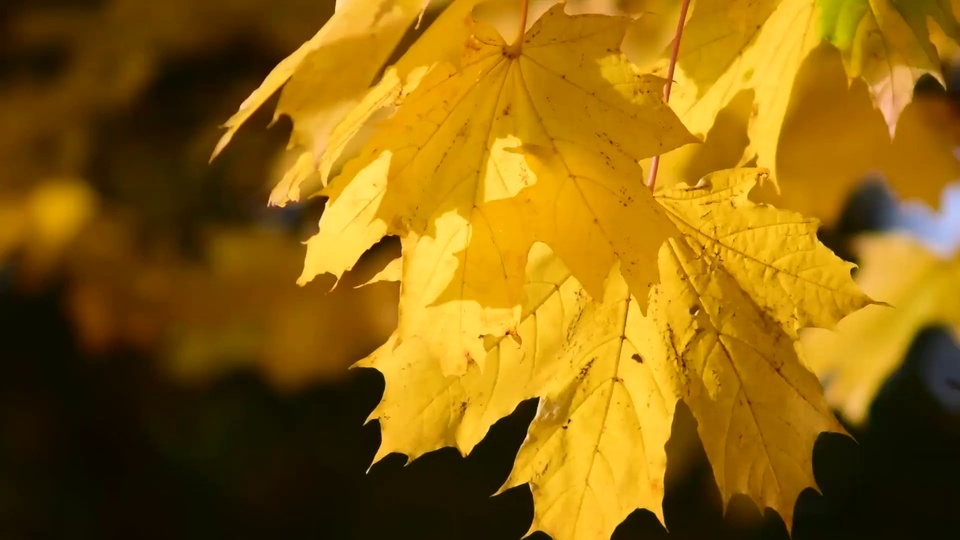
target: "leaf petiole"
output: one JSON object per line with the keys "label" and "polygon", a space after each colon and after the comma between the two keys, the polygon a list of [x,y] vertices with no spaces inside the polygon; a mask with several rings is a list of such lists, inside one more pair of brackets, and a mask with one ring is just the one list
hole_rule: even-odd
{"label": "leaf petiole", "polygon": [[[690,0],[683,0],[673,43],[666,81],[664,88],[664,99],[665,103],[669,102],[670,95],[680,48],[680,44],[687,16]],[[652,192],[655,188],[660,159],[660,155],[656,155],[651,162],[651,167],[648,179],[647,184]]]}
{"label": "leaf petiole", "polygon": [[508,55],[515,58],[520,55],[523,40],[526,30],[529,8],[529,0],[521,0],[520,5],[520,19],[518,33],[513,43],[508,46],[507,51]]}

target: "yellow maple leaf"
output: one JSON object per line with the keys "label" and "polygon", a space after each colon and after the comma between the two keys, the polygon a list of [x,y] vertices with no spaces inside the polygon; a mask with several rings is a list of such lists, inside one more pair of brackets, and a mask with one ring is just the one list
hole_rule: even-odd
{"label": "yellow maple leaf", "polygon": [[[453,0],[430,25],[419,39],[415,41],[396,63],[388,67],[380,79],[359,100],[345,101],[338,115],[320,114],[311,107],[286,111],[281,109],[283,103],[279,104],[277,114],[289,113],[294,124],[309,135],[300,138],[322,142],[303,150],[270,195],[270,205],[280,206],[299,201],[302,197],[319,194],[316,184],[324,185],[346,159],[354,157],[360,148],[370,137],[377,122],[389,117],[410,93],[417,88],[424,75],[439,63],[446,62],[456,66],[459,62],[462,48],[471,33],[465,20],[474,15],[498,22],[515,21],[518,4],[513,0]],[[534,0],[529,7],[531,14],[542,13],[558,0]],[[335,76],[339,73],[328,69],[323,73],[313,73],[316,78]],[[305,92],[300,92],[312,103],[314,98]],[[472,12],[479,5],[482,9],[479,15]],[[320,178],[318,183],[309,182],[314,178]],[[581,0],[572,4],[583,4]]]}
{"label": "yellow maple leaf", "polygon": [[[416,89],[425,74],[433,67],[442,62],[457,63],[463,44],[469,36],[469,29],[465,23],[472,10],[482,0],[454,0],[395,64],[389,67],[377,83],[366,91],[342,116],[318,123],[312,120],[311,111],[295,111],[290,114],[295,125],[304,125],[313,139],[325,141],[321,147],[303,149],[297,161],[270,194],[270,204],[279,206],[298,201],[303,197],[319,193],[314,189],[308,189],[307,193],[300,193],[305,183],[314,176],[319,176],[321,185],[326,184],[332,174],[346,159],[354,157],[369,137],[377,121],[391,116],[407,96]],[[335,75],[328,71],[327,76]]]}
{"label": "yellow maple leaf", "polygon": [[[503,17],[508,10],[503,1],[494,2],[479,0],[454,0],[400,58],[396,63],[388,67],[383,75],[342,118],[337,118],[334,125],[319,124],[321,132],[314,137],[327,139],[322,148],[302,150],[270,195],[270,205],[280,206],[299,201],[302,197],[321,194],[319,187],[325,185],[336,170],[348,159],[354,157],[370,137],[377,122],[392,116],[396,109],[419,85],[424,75],[437,65],[445,62],[456,66],[459,62],[463,46],[470,35],[470,29],[466,22],[477,5],[481,4],[496,17]],[[291,116],[295,125],[301,122],[300,113]],[[311,123],[310,115],[305,115],[304,123]],[[311,182],[315,177],[320,181]]]}
{"label": "yellow maple leaf", "polygon": [[370,285],[382,282],[399,282],[402,277],[402,272],[403,268],[402,263],[402,258],[399,257],[390,261],[369,280],[358,286],[359,287]]}
{"label": "yellow maple leaf", "polygon": [[[912,98],[914,84],[924,72],[939,76],[939,62],[926,27],[926,14],[930,13],[951,39],[956,39],[956,20],[952,10],[933,0],[912,3],[898,0],[701,0],[696,3],[683,35],[671,99],[671,104],[692,133],[706,136],[720,113],[741,99],[753,104],[748,111],[748,133],[750,144],[743,161],[756,155],[757,164],[775,170],[781,130],[787,111],[797,72],[805,58],[824,40],[834,43],[842,51],[849,78],[865,80],[876,106],[881,110],[892,134],[901,111]],[[663,59],[655,68],[654,73],[667,73],[667,60]],[[678,156],[664,159],[688,160],[683,154],[696,151],[687,148]]]}
{"label": "yellow maple leaf", "polygon": [[[311,134],[300,138],[322,141],[312,148],[297,149],[298,154],[282,179],[272,191],[269,200],[271,205],[282,206],[319,193],[319,189],[347,159],[355,156],[359,146],[369,139],[377,122],[389,117],[409,94],[416,89],[425,73],[440,62],[458,63],[462,46],[469,36],[469,29],[463,22],[472,15],[503,28],[515,24],[518,4],[513,0],[454,0],[410,47],[359,100],[345,100],[339,115],[317,114],[314,107],[284,110],[280,104],[277,114],[289,114],[296,128]],[[566,2],[567,12],[579,14],[629,14],[636,19],[628,27],[630,54],[645,58],[659,53],[672,35],[672,26],[679,4],[673,0],[648,0],[625,2],[574,0]],[[533,0],[528,7],[531,17],[538,16],[555,4],[558,0]],[[325,75],[314,68],[311,77],[319,78]],[[309,96],[306,92],[297,91],[299,95]],[[327,69],[326,76],[336,75]],[[480,13],[472,13],[476,7]]]}
{"label": "yellow maple leaf", "polygon": [[[881,175],[900,197],[919,200],[935,206],[946,183],[960,176],[960,164],[953,151],[959,142],[945,99],[933,97],[915,98],[901,113],[896,134],[891,141],[883,116],[874,106],[865,82],[858,79],[849,84],[839,51],[822,43],[807,55],[797,72],[778,142],[776,176],[779,190],[765,190],[761,200],[829,221],[834,220],[844,206],[850,193],[867,177]],[[709,171],[745,164],[752,157],[748,132],[752,110],[752,95],[742,93],[719,113],[701,145],[689,145],[669,153],[661,160],[659,176],[661,183],[694,182]]]}
{"label": "yellow maple leaf", "polygon": [[[788,102],[793,78],[803,58],[819,42],[816,0],[699,0],[694,6],[686,26],[681,44],[671,97],[671,105],[694,135],[706,135],[723,109],[744,94],[752,103],[749,134],[751,154],[757,155],[757,164],[772,169],[775,165],[778,136]],[[655,69],[654,73],[667,73],[667,63],[664,59]]]}
{"label": "yellow maple leaf", "polygon": [[909,237],[897,234],[862,237],[857,245],[862,267],[857,277],[858,284],[873,297],[890,305],[870,306],[840,322],[835,332],[818,329],[804,330],[802,343],[811,366],[826,382],[826,398],[851,421],[858,423],[866,420],[871,402],[884,382],[902,362],[912,341],[924,326],[944,324],[960,334],[960,303],[955,301],[956,292],[960,290],[960,255],[949,258],[938,256]]}
{"label": "yellow maple leaf", "polygon": [[358,366],[378,368],[387,380],[384,397],[370,418],[380,420],[384,440],[376,459],[396,451],[414,457],[446,445],[468,453],[495,421],[524,399],[539,396],[541,404],[504,489],[529,482],[535,500],[533,530],[544,530],[556,539],[607,538],[630,511],[642,506],[661,516],[667,442],[676,403],[682,399],[692,410],[725,501],[738,492],[780,512],[789,526],[796,498],[803,489],[813,486],[812,447],[820,431],[844,432],[827,407],[816,377],[805,368],[795,347],[797,328],[812,325],[832,327],[840,318],[870,302],[853,284],[849,267],[816,240],[815,221],[748,201],[747,194],[766,171],[740,169],[711,174],[696,186],[681,185],[658,192],[657,200],[684,234],[659,250],[661,282],[654,288],[646,316],[618,271],[613,271],[601,297],[592,299],[557,259],[537,243],[528,265],[523,317],[515,336],[490,336],[484,370],[472,364],[461,377],[444,375],[443,360],[419,341],[432,327],[421,327],[418,335],[398,343],[391,340]]}
{"label": "yellow maple leaf", "polygon": [[[338,2],[334,15],[313,37],[275,67],[261,84],[225,124],[228,129],[216,146],[214,156],[221,152],[244,122],[278,90],[285,85],[275,115],[288,114],[296,119],[291,144],[303,145],[316,151],[326,143],[326,135],[356,102],[362,93],[370,86],[378,72],[408,28],[416,21],[424,6],[423,0],[350,0]],[[326,84],[331,76],[336,76],[336,84]]]}
{"label": "yellow maple leaf", "polygon": [[[527,308],[515,339],[507,335],[488,339],[489,350],[483,371],[473,364],[462,377],[444,376],[441,362],[415,337],[398,344],[392,339],[357,366],[375,368],[382,372],[387,382],[383,400],[370,417],[381,422],[382,440],[375,462],[392,452],[402,452],[412,459],[437,448],[453,446],[468,454],[497,420],[510,413],[520,401],[571,385],[568,374],[591,373],[591,366],[584,366],[583,347],[591,348],[604,336],[611,342],[593,352],[604,357],[599,363],[611,368],[619,359],[614,338],[625,326],[614,319],[626,312],[627,287],[615,272],[609,294],[620,294],[616,302],[593,302],[560,261],[541,244],[536,244],[531,255],[524,304]],[[538,519],[533,528],[546,530],[556,538],[567,538],[559,528],[581,522],[607,529],[607,535],[634,507],[645,506],[659,512],[666,458],[664,446],[669,433],[674,403],[661,399],[644,423],[648,431],[610,429],[604,445],[619,452],[617,465],[636,476],[610,490],[608,502],[619,497],[620,503],[580,509],[559,503],[554,519]],[[543,491],[534,487],[536,505],[539,510],[559,497],[576,492],[583,495],[585,478],[596,471],[567,462],[556,464],[560,475],[573,475],[572,482],[555,482]],[[572,441],[579,444],[571,456],[577,463],[596,455],[598,450],[589,447],[599,425],[609,420],[600,411],[584,408],[578,412],[576,425],[570,425]],[[602,366],[596,365],[591,382],[610,386]],[[564,411],[553,410],[552,420],[566,421],[571,412],[569,403]],[[627,356],[626,372],[639,364]],[[618,417],[629,422],[628,411],[617,410]],[[524,474],[520,458],[514,475]],[[505,487],[528,480],[514,478]],[[605,490],[610,482],[602,478],[601,484]],[[635,308],[632,317],[640,317],[640,309]],[[541,404],[541,411],[557,405]],[[645,439],[652,453],[646,456]],[[624,374],[632,383],[638,380]],[[537,433],[531,428],[530,440]],[[570,450],[553,447],[554,451]]]}
{"label": "yellow maple leaf", "polygon": [[[404,237],[404,278],[400,310],[406,314],[441,306],[430,317],[456,327],[455,333],[434,332],[432,347],[449,355],[451,369],[462,370],[469,361],[483,362],[482,334],[503,334],[516,324],[524,264],[531,243],[540,236],[569,263],[591,292],[601,292],[603,280],[616,259],[622,259],[631,266],[634,289],[641,297],[656,280],[656,265],[637,262],[654,259],[661,242],[671,234],[671,225],[642,184],[639,160],[693,140],[661,98],[662,79],[640,75],[618,50],[630,19],[595,15],[569,16],[557,5],[540,18],[517,44],[508,44],[489,25],[476,21],[460,69],[446,63],[434,67],[325,192],[331,198],[320,221],[319,233],[310,239],[301,284],[321,273],[344,274],[371,245],[390,233]],[[517,196],[522,190],[540,211],[531,225],[515,211],[488,203]],[[407,328],[417,326],[412,315],[400,318],[400,341],[411,335]]]}
{"label": "yellow maple leaf", "polygon": [[[427,452],[446,446],[457,447],[465,456],[476,446],[495,422],[510,413],[520,401],[534,397],[538,388],[548,384],[555,371],[564,368],[553,360],[563,342],[563,335],[558,329],[567,327],[589,299],[564,266],[543,244],[536,244],[531,251],[524,289],[524,314],[514,336],[490,336],[486,338],[487,357],[482,371],[477,364],[471,364],[462,376],[445,376],[441,357],[433,355],[417,335],[397,344],[396,333],[376,351],[355,366],[374,368],[383,373],[387,383],[383,398],[369,418],[380,420],[382,439],[375,462],[393,452],[400,452],[413,459]],[[422,331],[434,331],[428,325]]]}
{"label": "yellow maple leaf", "polygon": [[942,0],[821,0],[824,14],[821,20],[820,33],[839,48],[850,76],[862,78],[866,83],[893,136],[901,112],[912,99],[915,83],[923,74],[932,74],[941,79],[939,54],[931,41],[927,18],[931,18],[947,36],[955,40],[960,36],[960,28],[952,6]]}
{"label": "yellow maple leaf", "polygon": [[868,304],[869,300],[851,280],[850,271],[853,265],[841,261],[816,238],[819,221],[799,214],[750,201],[748,195],[756,184],[766,178],[766,170],[736,169],[726,173],[706,175],[695,187],[681,186],[658,194],[657,198],[686,237],[693,239],[689,243],[699,257],[709,258],[712,264],[720,267],[764,309],[765,314],[779,323],[793,336],[795,326],[831,327],[844,316]]}
{"label": "yellow maple leaf", "polygon": [[873,303],[852,281],[849,263],[844,263],[816,239],[817,220],[749,201],[748,196],[758,174],[743,168],[730,172],[709,175],[694,187],[681,185],[657,195],[684,233],[686,242],[671,241],[671,251],[661,251],[661,271],[665,278],[649,308],[661,336],[665,336],[667,358],[680,367],[681,395],[698,421],[698,429],[725,502],[735,493],[746,493],[760,506],[774,507],[790,527],[796,499],[804,488],[815,487],[811,457],[817,434],[824,431],[844,432],[829,411],[816,378],[805,367],[795,347],[799,327],[833,328],[845,316]]}

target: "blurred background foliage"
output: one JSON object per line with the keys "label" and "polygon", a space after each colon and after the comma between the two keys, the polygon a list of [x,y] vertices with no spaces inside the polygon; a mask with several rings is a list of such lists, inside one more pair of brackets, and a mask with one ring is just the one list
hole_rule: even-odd
{"label": "blurred background foliage", "polygon": [[395,323],[392,286],[378,285],[346,296],[347,286],[326,297],[329,281],[299,289],[293,281],[303,258],[300,242],[320,212],[319,204],[286,211],[270,211],[263,205],[281,162],[285,129],[250,131],[228,155],[208,165],[208,157],[220,133],[218,125],[284,54],[310,36],[332,12],[332,2],[286,0],[265,5],[252,0],[146,2],[139,0],[110,0],[91,2],[22,2],[9,5],[2,68],[0,158],[5,165],[0,172],[0,253],[15,270],[11,275],[15,287],[41,289],[57,279],[65,280],[64,304],[84,349],[94,354],[122,347],[156,354],[163,368],[183,379],[204,379],[241,366],[253,366],[279,387],[293,387],[313,379],[341,377],[345,366],[379,343]]}
{"label": "blurred background foliage", "polygon": [[[528,402],[501,423],[467,460],[448,448],[405,466],[397,455],[365,473],[379,441],[376,424],[362,425],[383,391],[379,374],[346,368],[382,342],[396,324],[396,285],[387,282],[354,290],[396,253],[396,245],[380,245],[331,293],[332,279],[296,287],[304,250],[300,242],[312,234],[323,205],[318,199],[282,209],[266,207],[267,196],[285,168],[289,122],[243,130],[222,157],[207,163],[224,121],[275,64],[313,34],[333,11],[334,0],[4,0],[0,13],[0,538],[191,538],[198,537],[437,538],[520,538],[533,516],[529,494],[521,488],[490,499],[505,477],[536,405]],[[864,428],[850,430],[859,440],[822,436],[814,459],[822,494],[809,491],[798,504],[794,538],[952,538],[960,528],[960,417],[958,413],[960,350],[943,329],[927,329],[916,338],[902,369],[886,383]],[[849,86],[827,50],[802,71],[803,82],[785,129],[781,204],[825,219],[824,241],[851,259],[848,241],[861,231],[895,227],[899,203],[882,184],[869,183],[851,196],[865,176],[883,176],[900,194],[935,203],[945,182],[960,177],[954,150],[960,137],[959,100],[933,81],[901,121],[905,133],[891,143],[861,87]],[[782,521],[737,498],[725,517],[690,415],[681,410],[671,445],[665,513],[670,538],[787,538]],[[697,164],[709,168],[734,165],[745,139],[709,137]],[[617,538],[668,538],[651,513],[638,511],[618,531]],[[270,103],[250,123],[265,126],[271,118]],[[735,109],[721,121],[746,130]]]}

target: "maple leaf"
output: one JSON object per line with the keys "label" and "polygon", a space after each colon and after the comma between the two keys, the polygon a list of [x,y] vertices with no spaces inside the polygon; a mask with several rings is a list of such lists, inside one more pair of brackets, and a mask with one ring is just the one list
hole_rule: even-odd
{"label": "maple leaf", "polygon": [[[758,155],[758,165],[773,168],[776,154],[777,139],[786,109],[793,77],[805,55],[819,42],[815,0],[763,0],[759,2],[744,0],[700,0],[694,6],[686,26],[678,57],[670,104],[694,134],[706,134],[720,112],[743,92],[752,98],[753,105],[749,135],[752,153]],[[664,59],[653,72],[666,73],[667,65]]]}
{"label": "maple leaf", "polygon": [[[950,39],[958,38],[956,20],[952,7],[941,1],[855,0],[699,0],[687,24],[680,48],[671,104],[694,134],[707,134],[719,113],[743,96],[754,104],[749,116],[749,147],[745,158],[756,156],[757,164],[773,169],[776,164],[779,137],[798,69],[805,58],[824,40],[834,44],[842,51],[849,78],[865,80],[876,106],[882,111],[892,136],[900,112],[912,98],[914,84],[923,73],[939,76],[939,61],[926,28],[926,14],[931,14]],[[668,60],[663,59],[653,72],[666,73]]]}
{"label": "maple leaf", "polygon": [[[270,194],[270,205],[284,206],[289,202],[296,202],[305,196],[322,194],[315,184],[325,185],[338,167],[342,166],[344,160],[355,157],[360,148],[370,137],[377,122],[392,116],[396,109],[419,85],[424,75],[439,63],[459,64],[463,46],[471,34],[466,22],[476,6],[481,5],[495,18],[501,18],[515,6],[514,2],[494,2],[479,0],[454,0],[400,58],[396,63],[388,67],[381,78],[341,117],[315,122],[311,110],[289,112],[294,125],[304,125],[314,139],[326,141],[317,148],[302,150],[296,160]],[[337,76],[336,71],[327,70],[314,76],[318,78]],[[545,0],[538,0],[531,9],[543,11]]]}
{"label": "maple leaf", "polygon": [[826,398],[851,421],[859,424],[867,419],[870,404],[881,386],[900,364],[919,330],[929,325],[943,325],[952,329],[955,336],[960,334],[960,304],[955,301],[956,291],[960,290],[960,256],[946,257],[935,254],[915,240],[900,234],[865,236],[858,240],[857,251],[863,265],[856,280],[866,293],[890,305],[870,306],[840,322],[836,331],[810,329],[803,332],[802,344],[812,368],[826,381]]}
{"label": "maple leaf", "polygon": [[861,308],[870,302],[850,279],[852,264],[842,262],[815,237],[819,221],[789,211],[751,202],[748,195],[756,184],[766,178],[767,170],[735,169],[728,172],[708,175],[693,187],[683,186],[657,194],[657,198],[686,237],[694,239],[688,243],[698,256],[711,259],[711,264],[719,266],[764,309],[765,314],[779,323],[792,335],[796,326],[832,327],[845,315]]}
{"label": "maple leaf", "polygon": [[[917,96],[901,113],[896,134],[891,142],[884,118],[874,106],[865,83],[859,79],[850,84],[838,50],[822,43],[805,58],[795,79],[789,106],[779,138],[776,176],[779,189],[755,194],[757,199],[828,221],[834,221],[846,203],[848,195],[867,177],[881,175],[899,196],[906,199],[919,199],[933,206],[939,205],[942,188],[950,181],[960,177],[960,164],[953,152],[959,141],[955,128],[954,116],[946,98],[937,96]],[[748,123],[752,108],[751,96],[742,94],[720,113],[701,145],[689,145],[668,154],[660,163],[660,177],[665,184],[677,181],[694,182],[709,171],[734,167],[749,160]]]}
{"label": "maple leaf", "polygon": [[[319,115],[310,108],[287,111],[295,126],[299,126],[310,135],[303,138],[322,142],[302,151],[295,162],[270,194],[270,205],[284,206],[289,202],[296,202],[307,196],[321,194],[316,184],[324,185],[345,160],[356,156],[359,149],[370,137],[378,121],[390,117],[404,100],[420,83],[424,75],[439,63],[459,64],[463,45],[469,37],[471,28],[465,23],[476,7],[482,6],[485,17],[499,20],[510,17],[517,5],[513,0],[453,0],[441,13],[419,39],[415,41],[396,63],[388,67],[381,78],[357,101],[345,103],[342,109],[346,114],[334,116],[325,114]],[[535,0],[528,9],[533,13],[541,13],[557,2],[553,0]],[[327,69],[312,74],[315,79],[338,76],[337,70]]]}
{"label": "maple leaf", "polygon": [[[379,81],[365,92],[354,105],[334,121],[317,123],[313,121],[310,111],[292,111],[291,115],[294,125],[304,125],[314,139],[324,141],[323,145],[302,152],[301,157],[272,191],[270,197],[271,205],[284,206],[287,202],[298,201],[305,195],[317,194],[317,189],[304,194],[301,190],[305,183],[315,176],[319,176],[321,184],[326,184],[332,174],[344,160],[353,157],[370,136],[377,122],[391,116],[408,95],[416,89],[425,74],[434,66],[443,62],[457,64],[463,44],[470,35],[465,21],[480,0],[454,0],[401,57],[398,61],[387,69]],[[317,76],[326,77],[337,76],[336,72],[328,70]]]}
{"label": "maple leaf", "polygon": [[[671,250],[660,253],[664,279],[650,312],[666,342],[657,353],[679,368],[681,394],[698,423],[698,429],[725,502],[736,493],[747,493],[759,506],[776,508],[790,528],[795,501],[803,489],[815,486],[811,457],[818,432],[843,432],[826,405],[817,379],[805,368],[795,349],[796,330],[806,326],[833,327],[840,319],[872,302],[852,283],[849,266],[816,240],[816,221],[797,214],[751,203],[746,197],[754,183],[749,170],[707,176],[699,187],[679,186],[658,196],[679,223],[695,216],[710,229],[686,233],[684,245],[672,240]],[[715,214],[718,206],[726,215]]]}
{"label": "maple leaf", "polygon": [[393,452],[400,452],[413,459],[427,452],[447,446],[456,447],[465,455],[471,451],[496,421],[510,413],[519,402],[535,396],[538,389],[549,383],[554,373],[565,367],[553,361],[564,340],[563,330],[590,300],[563,264],[542,244],[534,244],[529,258],[523,295],[524,313],[514,335],[487,337],[484,370],[477,364],[470,364],[462,376],[449,376],[444,373],[442,357],[434,355],[417,335],[397,343],[396,333],[376,351],[354,366],[374,368],[383,373],[387,383],[382,400],[369,419],[379,419],[381,428],[381,444],[374,462]]}
{"label": "maple leaf", "polygon": [[[404,238],[404,280],[401,295],[400,341],[411,335],[419,314],[456,331],[432,333],[435,349],[451,357],[450,368],[460,372],[470,360],[482,362],[485,355],[480,335],[505,333],[516,324],[525,258],[538,232],[548,231],[545,240],[568,261],[592,254],[573,269],[592,292],[602,292],[602,281],[617,258],[630,264],[631,285],[641,298],[656,280],[656,266],[638,261],[654,261],[659,246],[673,228],[650,194],[636,179],[643,177],[638,161],[693,140],[661,98],[662,78],[640,75],[619,50],[629,18],[590,15],[568,16],[560,5],[547,11],[515,45],[509,45],[489,25],[475,20],[460,69],[448,64],[436,65],[325,191],[330,198],[320,222],[319,233],[310,239],[301,284],[321,273],[344,274],[371,245],[390,233]],[[540,208],[539,222],[525,225],[515,211],[488,204],[523,193]]]}
{"label": "maple leaf", "polygon": [[821,34],[840,49],[849,75],[861,78],[866,82],[877,106],[882,113],[893,137],[901,111],[912,99],[915,83],[924,74],[933,74],[941,80],[939,55],[930,38],[927,21],[931,17],[945,34],[955,40],[960,36],[960,25],[948,0],[822,0]]}
{"label": "maple leaf", "polygon": [[[274,68],[259,87],[243,103],[238,111],[224,124],[228,129],[215,147],[214,158],[228,144],[238,129],[280,88],[284,86],[274,118],[286,113],[296,119],[291,145],[307,146],[315,155],[326,143],[326,136],[355,104],[362,93],[370,86],[381,67],[409,27],[415,22],[425,6],[423,0],[382,0],[368,1],[351,0],[338,2],[333,16],[314,36]],[[324,84],[332,75],[336,75],[336,84]]]}
{"label": "maple leaf", "polygon": [[871,302],[853,285],[849,267],[815,239],[816,221],[749,201],[747,194],[766,171],[742,169],[711,174],[696,186],[681,185],[658,192],[657,200],[684,235],[667,243],[658,253],[662,280],[652,291],[646,316],[618,271],[612,271],[601,297],[594,298],[538,243],[528,265],[522,321],[515,335],[487,338],[489,351],[482,370],[472,363],[461,377],[444,375],[443,360],[420,342],[433,328],[425,325],[418,335],[399,342],[392,340],[357,365],[379,369],[387,380],[384,398],[370,417],[380,421],[384,439],[376,460],[395,450],[414,457],[443,446],[455,446],[467,454],[497,419],[528,397],[540,397],[540,406],[504,489],[529,482],[534,497],[535,515],[532,530],[544,530],[555,538],[606,538],[631,511],[640,506],[661,515],[666,452],[675,404],[682,399],[693,413],[725,501],[736,493],[746,493],[760,505],[776,508],[790,525],[795,501],[801,490],[814,485],[811,455],[817,435],[824,431],[844,432],[827,407],[816,377],[806,369],[795,348],[797,328],[810,325],[832,327],[841,317]]}
{"label": "maple leaf", "polygon": [[390,261],[369,280],[357,286],[361,287],[382,282],[399,282],[402,277],[403,266],[402,264],[403,260],[399,257]]}

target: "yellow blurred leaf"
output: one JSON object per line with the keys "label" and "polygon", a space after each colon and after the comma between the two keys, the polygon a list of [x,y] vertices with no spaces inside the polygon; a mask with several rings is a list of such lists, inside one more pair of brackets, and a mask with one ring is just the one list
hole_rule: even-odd
{"label": "yellow blurred leaf", "polygon": [[[755,156],[757,165],[771,168],[776,179],[781,180],[782,146],[786,144],[784,123],[802,85],[797,75],[805,60],[825,40],[837,44],[846,62],[846,76],[852,80],[854,95],[864,82],[871,98],[870,103],[886,118],[887,138],[891,136],[905,106],[912,100],[914,83],[926,72],[939,76],[939,61],[925,24],[929,13],[942,26],[947,41],[956,39],[956,20],[952,9],[942,9],[936,0],[922,0],[919,5],[899,0],[701,0],[696,3],[682,39],[671,103],[686,125],[695,134],[705,137],[725,110],[739,110],[738,125],[746,125],[750,145],[741,153],[738,145],[727,149],[722,160],[728,164],[743,164]],[[682,149],[664,158],[667,165],[663,180],[666,184],[691,180],[688,162],[694,149]],[[873,119],[858,127],[855,120],[841,122],[827,110],[848,113],[835,101],[816,114],[832,127],[839,124],[849,130],[872,129]],[[822,125],[818,141],[849,142],[856,137],[839,137]],[[666,73],[668,60],[662,59],[655,67],[655,73]],[[739,100],[752,98],[752,107],[732,106]],[[807,176],[803,182],[817,182],[817,176]],[[858,166],[842,165],[844,173]],[[851,144],[868,145],[872,137],[866,142],[857,140]],[[858,107],[854,114],[870,117]]]}
{"label": "yellow blurred leaf", "polygon": [[16,251],[22,252],[25,275],[30,279],[43,278],[60,259],[73,240],[94,217],[98,207],[98,197],[86,183],[76,178],[60,178],[43,180],[26,193],[0,193],[0,262]]}
{"label": "yellow blurred leaf", "polygon": [[[192,262],[167,250],[140,254],[128,229],[122,222],[100,222],[77,246],[70,265],[73,275],[69,304],[82,343],[94,353],[123,346],[158,355],[162,368],[181,381],[203,381],[240,368],[255,368],[279,389],[294,389],[318,380],[335,380],[347,375],[347,366],[387,337],[396,324],[397,285],[383,282],[356,290],[348,286],[329,293],[319,284],[299,288],[290,278],[300,265],[302,253],[299,243],[277,231],[249,228],[210,230],[203,244],[204,262]],[[384,264],[385,252],[365,260],[364,265]]]}
{"label": "yellow blurred leaf", "polygon": [[932,74],[941,79],[939,54],[930,39],[928,18],[932,19],[954,43],[960,35],[960,29],[951,5],[943,0],[821,0],[823,8],[820,33],[841,51],[849,77],[862,79],[869,89],[874,102],[886,121],[891,137],[895,133],[899,115],[912,98],[915,83],[923,74]]}
{"label": "yellow blurred leaf", "polygon": [[[764,190],[757,199],[829,221],[836,218],[857,186],[868,177],[883,177],[899,196],[906,199],[918,199],[935,206],[939,203],[939,195],[946,184],[960,177],[960,163],[954,150],[960,143],[960,122],[943,97],[922,97],[908,104],[900,116],[897,134],[891,142],[883,117],[873,105],[865,83],[856,80],[849,84],[838,50],[826,45],[821,45],[810,52],[799,68],[779,138],[776,174],[779,190]],[[745,164],[750,156],[748,130],[752,109],[752,92],[741,92],[717,116],[702,145],[689,145],[666,154],[661,161],[658,183],[666,185],[679,181],[693,182],[710,171]]]}
{"label": "yellow blurred leaf", "polygon": [[935,206],[944,187],[949,182],[960,178],[960,163],[954,150],[960,142],[955,116],[944,110],[943,98],[925,97],[909,103],[901,114],[896,135],[891,142],[881,114],[873,108],[865,84],[857,81],[848,86],[837,52],[822,46],[813,52],[801,68],[780,143],[778,170],[782,188],[782,197],[768,199],[779,205],[828,220],[834,220],[855,188],[868,176],[881,176],[902,199],[918,199]]}
{"label": "yellow blurred leaf", "polygon": [[865,292],[889,305],[870,306],[840,322],[836,331],[813,329],[804,331],[802,344],[812,368],[826,381],[827,400],[852,422],[859,423],[867,419],[869,407],[881,386],[902,362],[911,343],[922,328],[931,325],[946,325],[960,338],[960,302],[955,301],[960,289],[960,255],[947,258],[937,255],[907,236],[891,234],[863,237],[858,244],[858,254],[863,263],[856,280]]}

